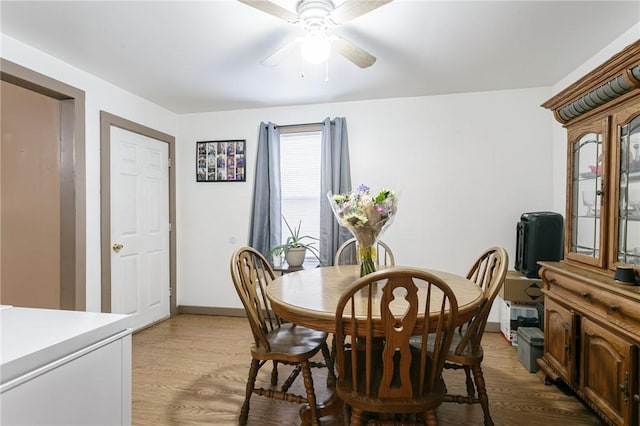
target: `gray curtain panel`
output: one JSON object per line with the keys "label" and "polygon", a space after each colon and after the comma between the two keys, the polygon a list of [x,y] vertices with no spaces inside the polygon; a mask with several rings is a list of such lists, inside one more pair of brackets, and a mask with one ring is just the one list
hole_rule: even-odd
{"label": "gray curtain panel", "polygon": [[345,193],[351,191],[351,185],[350,164],[346,121],[344,117],[337,117],[333,120],[326,118],[323,123],[321,147],[321,195],[320,218],[320,239],[319,243],[320,253],[320,258],[322,265],[332,265],[336,251],[342,243],[351,237],[351,233],[344,227],[340,225],[334,216],[327,195],[328,193],[335,194]]}
{"label": "gray curtain panel", "polygon": [[[266,255],[271,248],[280,244],[281,232],[280,136],[278,126],[273,123],[261,123],[259,133],[249,241],[249,245]],[[342,116],[331,120],[327,117],[323,122],[321,149],[321,192],[319,249],[321,265],[332,265],[335,254],[339,246],[351,236],[350,232],[339,224],[335,218],[327,197],[327,193],[337,194],[351,191],[350,165],[346,121]]]}
{"label": "gray curtain panel", "polygon": [[251,220],[249,239],[249,245],[259,251],[266,256],[270,249],[280,243],[281,233],[281,205],[280,154],[280,133],[277,125],[271,122],[267,124],[260,123],[256,164],[256,172],[254,184]]}

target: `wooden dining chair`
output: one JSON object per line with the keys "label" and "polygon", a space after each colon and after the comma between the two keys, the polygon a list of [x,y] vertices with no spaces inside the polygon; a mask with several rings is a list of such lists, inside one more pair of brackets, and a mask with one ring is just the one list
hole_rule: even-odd
{"label": "wooden dining chair", "polygon": [[[484,291],[485,299],[477,313],[470,321],[457,329],[446,358],[445,369],[463,369],[466,376],[466,387],[467,395],[446,394],[445,401],[472,404],[477,403],[481,404],[484,415],[484,426],[490,426],[494,424],[490,414],[489,404],[483,372],[481,366],[483,358],[483,350],[481,343],[490,310],[495,299],[504,283],[508,265],[508,256],[506,251],[499,247],[492,247],[483,252],[481,256],[477,259],[467,274],[467,278],[472,281]],[[473,380],[470,374],[473,373]]]}
{"label": "wooden dining chair", "polygon": [[[357,265],[358,263],[357,242],[355,238],[351,238],[342,244],[338,249],[334,258],[334,265]],[[376,255],[374,261],[376,265],[395,266],[395,260],[392,251],[386,243],[380,240],[376,244]]]}
{"label": "wooden dining chair", "polygon": [[[457,300],[453,292],[443,280],[424,270],[403,267],[386,269],[369,274],[350,285],[342,294],[337,304],[335,322],[337,351],[336,358],[337,376],[336,393],[348,408],[344,414],[349,419],[344,423],[358,426],[371,420],[378,424],[416,423],[437,426],[436,409],[444,399],[446,389],[441,376],[447,351],[454,333],[458,308]],[[431,334],[435,350],[429,353],[426,346],[415,348],[410,345],[410,337],[415,334],[420,335],[425,343]]]}
{"label": "wooden dining chair", "polygon": [[[250,400],[253,393],[270,398],[299,403],[308,403],[313,425],[319,425],[316,407],[316,399],[310,367],[326,365],[310,362],[311,358],[321,351],[325,361],[329,367],[328,376],[335,378],[327,343],[327,333],[314,330],[291,323],[285,323],[272,312],[266,293],[267,287],[275,278],[274,272],[265,257],[252,247],[241,247],[232,254],[230,269],[235,287],[245,309],[254,339],[251,350],[252,359],[246,387],[246,393],[239,419],[240,425],[246,425],[248,417]],[[273,361],[270,389],[256,388],[255,383],[259,369],[269,361]],[[281,388],[277,390],[278,374],[278,363],[296,366],[290,376],[286,379]],[[301,370],[307,397],[290,393],[288,390]]]}

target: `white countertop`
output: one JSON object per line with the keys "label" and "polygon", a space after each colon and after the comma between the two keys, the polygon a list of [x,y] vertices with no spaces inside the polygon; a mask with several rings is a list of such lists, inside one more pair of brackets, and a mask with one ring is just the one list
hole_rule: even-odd
{"label": "white countertop", "polygon": [[115,314],[13,307],[1,306],[0,314],[0,383],[4,384],[25,374],[109,337],[132,328],[131,316]]}

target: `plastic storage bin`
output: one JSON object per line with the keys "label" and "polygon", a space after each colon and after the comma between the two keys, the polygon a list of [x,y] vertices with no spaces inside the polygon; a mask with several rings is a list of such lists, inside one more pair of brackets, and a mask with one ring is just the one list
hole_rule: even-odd
{"label": "plastic storage bin", "polygon": [[543,352],[544,334],[538,327],[520,327],[517,329],[518,339],[518,348],[517,353],[519,361],[526,367],[528,371],[534,373],[538,371],[539,367],[536,360],[541,357]]}

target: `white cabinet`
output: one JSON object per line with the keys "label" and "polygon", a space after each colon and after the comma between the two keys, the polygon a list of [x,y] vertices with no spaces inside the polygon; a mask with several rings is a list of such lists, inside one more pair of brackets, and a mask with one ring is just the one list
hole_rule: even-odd
{"label": "white cabinet", "polygon": [[127,425],[131,424],[131,319],[125,315],[21,308],[2,308],[0,312],[1,361],[0,374],[2,381],[0,387],[0,425]]}

